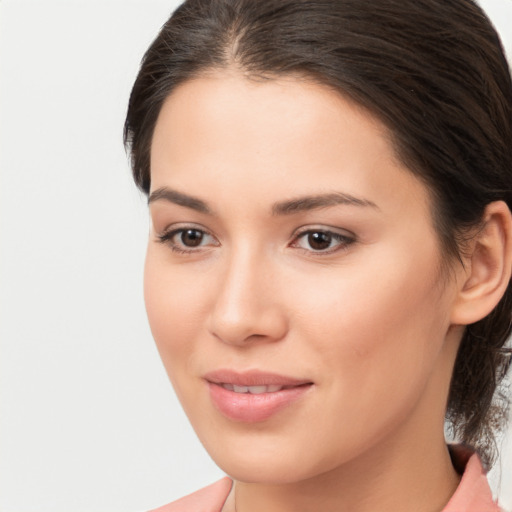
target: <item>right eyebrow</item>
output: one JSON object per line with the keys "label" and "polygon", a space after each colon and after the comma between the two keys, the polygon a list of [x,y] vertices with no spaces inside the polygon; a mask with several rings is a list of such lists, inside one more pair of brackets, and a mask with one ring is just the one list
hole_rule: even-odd
{"label": "right eyebrow", "polygon": [[156,201],[162,200],[188,208],[192,209],[201,213],[208,214],[212,214],[211,208],[201,199],[188,195],[166,187],[161,187],[151,193],[148,199],[148,205]]}

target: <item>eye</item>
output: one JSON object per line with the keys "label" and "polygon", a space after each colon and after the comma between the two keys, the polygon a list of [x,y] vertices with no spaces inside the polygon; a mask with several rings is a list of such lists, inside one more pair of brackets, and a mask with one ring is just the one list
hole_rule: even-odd
{"label": "eye", "polygon": [[179,234],[178,238],[180,242],[187,247],[195,247],[200,246],[204,239],[206,235],[202,231],[195,229],[189,229],[185,230],[182,230]]}
{"label": "eye", "polygon": [[331,253],[344,248],[355,242],[355,237],[327,230],[319,229],[309,229],[298,234],[292,246],[301,248],[311,252],[322,253]]}
{"label": "eye", "polygon": [[173,251],[181,253],[188,253],[193,252],[199,248],[207,246],[218,245],[218,244],[214,237],[203,230],[193,227],[185,227],[168,231],[158,236],[158,240],[162,243],[169,245]]}

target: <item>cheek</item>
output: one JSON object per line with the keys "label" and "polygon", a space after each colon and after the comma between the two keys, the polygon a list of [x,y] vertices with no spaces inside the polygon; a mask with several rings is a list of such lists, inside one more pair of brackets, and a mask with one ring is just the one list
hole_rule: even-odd
{"label": "cheek", "polygon": [[202,295],[197,287],[197,281],[183,278],[178,268],[173,269],[159,251],[153,250],[150,245],[147,251],[144,274],[144,295],[147,314],[151,330],[162,360],[171,380],[174,370],[186,367],[188,358],[193,349],[194,343],[194,333],[201,324],[198,299]]}
{"label": "cheek", "polygon": [[431,269],[428,274],[420,272],[416,263],[399,265],[400,271],[383,273],[376,263],[372,272],[323,283],[316,281],[317,288],[323,288],[324,293],[295,307],[309,313],[301,319],[300,331],[307,334],[307,359],[313,362],[313,366],[322,369],[319,379],[325,394],[324,405],[318,404],[317,416],[328,416],[331,420],[325,443],[340,444],[359,449],[362,441],[369,445],[391,432],[408,417],[424,393],[443,345],[447,327],[447,316],[441,291],[429,264],[421,270]]}
{"label": "cheek", "polygon": [[298,311],[308,311],[307,316],[297,317],[301,324],[300,331],[307,333],[310,345],[316,346],[316,354],[321,357],[323,366],[329,367],[332,371],[326,373],[326,378],[342,381],[348,392],[359,389],[358,396],[366,390],[369,396],[399,388],[406,383],[420,386],[427,377],[443,344],[444,338],[449,325],[449,307],[441,283],[437,267],[438,257],[434,247],[429,254],[428,247],[424,254],[411,259],[409,250],[408,256],[400,258],[400,251],[381,254],[371,262],[361,261],[359,273],[352,267],[340,270],[337,274],[326,275],[324,279],[303,283],[302,290],[317,290],[312,296],[297,289],[292,294],[295,300],[304,299],[293,307]]}

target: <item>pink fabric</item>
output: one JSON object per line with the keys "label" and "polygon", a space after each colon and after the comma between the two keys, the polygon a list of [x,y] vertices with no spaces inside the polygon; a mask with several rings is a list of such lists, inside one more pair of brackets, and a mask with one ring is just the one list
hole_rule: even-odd
{"label": "pink fabric", "polygon": [[232,480],[226,477],[202,489],[184,497],[172,503],[163,506],[149,512],[220,512],[232,487]]}
{"label": "pink fabric", "polygon": [[[442,512],[500,512],[501,510],[493,500],[491,491],[485,473],[478,455],[460,446],[451,446],[450,450],[455,468],[463,474],[461,481],[456,491]],[[232,481],[226,477],[213,484],[167,505],[149,512],[220,512],[227,498],[232,486]]]}
{"label": "pink fabric", "polygon": [[461,481],[456,491],[442,512],[500,512],[501,510],[495,501],[493,501],[492,493],[487,480],[486,473],[477,454],[461,446],[454,445],[450,447],[454,467],[462,473],[463,472]]}

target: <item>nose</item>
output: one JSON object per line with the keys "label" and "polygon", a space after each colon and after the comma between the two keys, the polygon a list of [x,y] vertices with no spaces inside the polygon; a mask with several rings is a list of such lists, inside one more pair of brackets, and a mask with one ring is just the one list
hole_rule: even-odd
{"label": "nose", "polygon": [[276,273],[274,268],[260,256],[247,249],[238,251],[223,262],[223,268],[218,277],[218,283],[209,319],[209,331],[222,342],[234,345],[243,346],[249,343],[278,341],[284,337],[288,328],[288,323],[284,305],[279,301],[278,284],[275,278]]}

